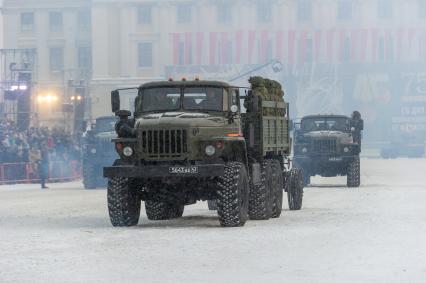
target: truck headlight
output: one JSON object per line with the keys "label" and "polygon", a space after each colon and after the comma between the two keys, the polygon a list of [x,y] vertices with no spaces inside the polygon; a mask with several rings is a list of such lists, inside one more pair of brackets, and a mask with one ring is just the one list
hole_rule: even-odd
{"label": "truck headlight", "polygon": [[304,153],[308,153],[306,152],[308,151],[306,147],[304,147],[303,149],[302,147],[302,152]]}
{"label": "truck headlight", "polygon": [[344,149],[343,149],[345,153],[348,153],[349,152],[349,148],[348,147],[344,147]]}
{"label": "truck headlight", "polygon": [[125,147],[123,150],[123,155],[127,157],[129,157],[133,155],[133,149],[130,147]]}
{"label": "truck headlight", "polygon": [[210,156],[214,155],[216,150],[214,146],[210,145],[208,145],[205,149],[205,153],[209,156]]}
{"label": "truck headlight", "polygon": [[97,152],[95,148],[93,148],[89,151],[93,154],[97,154],[95,153]]}

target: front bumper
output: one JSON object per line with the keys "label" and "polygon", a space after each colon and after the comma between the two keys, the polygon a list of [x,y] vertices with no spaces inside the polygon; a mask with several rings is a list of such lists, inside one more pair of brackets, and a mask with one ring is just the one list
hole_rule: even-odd
{"label": "front bumper", "polygon": [[168,177],[189,178],[202,178],[223,176],[224,172],[225,165],[221,164],[205,164],[201,165],[188,166],[191,167],[197,167],[197,173],[171,173],[170,168],[175,167],[175,165],[146,165],[142,166],[122,165],[118,166],[104,167],[103,173],[104,177],[111,178],[115,177],[128,178],[164,178]]}
{"label": "front bumper", "polygon": [[340,175],[346,175],[347,167],[357,156],[350,156],[316,155],[312,155],[310,156],[295,156],[293,160],[295,167],[302,169],[306,173],[308,173],[313,176],[318,174],[325,177],[328,177]]}

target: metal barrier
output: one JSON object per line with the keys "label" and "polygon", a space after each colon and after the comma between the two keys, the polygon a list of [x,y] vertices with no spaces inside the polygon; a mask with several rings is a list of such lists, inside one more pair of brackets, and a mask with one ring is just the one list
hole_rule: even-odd
{"label": "metal barrier", "polygon": [[[21,162],[19,163],[4,163],[0,164],[0,185],[3,184],[32,183],[36,183],[40,181],[37,168],[35,164],[29,163]],[[76,160],[66,162],[64,161],[53,161],[49,163],[49,174],[46,182],[58,182],[71,181],[81,179],[81,166],[80,162]]]}

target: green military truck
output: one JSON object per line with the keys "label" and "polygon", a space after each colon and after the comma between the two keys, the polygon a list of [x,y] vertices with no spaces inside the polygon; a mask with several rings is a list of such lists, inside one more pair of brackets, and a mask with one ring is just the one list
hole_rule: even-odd
{"label": "green military truck", "polygon": [[304,184],[309,185],[312,176],[319,175],[324,177],[347,176],[347,187],[359,187],[360,183],[360,163],[361,141],[363,126],[363,121],[359,112],[355,111],[351,117],[340,115],[316,115],[306,116],[302,118],[300,123],[295,123],[294,128],[294,165],[302,170],[304,179]]}
{"label": "green military truck", "polygon": [[296,210],[301,208],[303,195],[303,180],[300,170],[290,169],[289,157],[291,145],[289,134],[288,104],[284,102],[266,101],[253,89],[243,91],[224,82],[195,80],[191,81],[167,81],[146,83],[137,88],[133,118],[128,110],[120,110],[120,90],[116,90],[111,93],[112,109],[120,119],[116,126],[118,138],[113,141],[120,157],[113,166],[104,168],[104,176],[108,178],[108,204],[110,219],[113,226],[128,226],[137,225],[140,215],[141,201],[145,201],[145,210],[149,220],[162,220],[182,217],[185,205],[193,204],[200,200],[215,200],[220,224],[226,227],[243,226],[248,218],[262,220],[280,216],[282,208],[283,190],[287,191],[290,209]]}
{"label": "green military truck", "polygon": [[83,182],[85,189],[92,189],[100,187],[106,187],[107,183],[102,171],[104,166],[110,166],[116,159],[118,157],[111,142],[113,138],[117,137],[115,130],[115,125],[118,119],[114,116],[103,116],[97,118],[94,124],[91,124],[89,129],[87,129],[83,135],[82,144],[82,160]]}

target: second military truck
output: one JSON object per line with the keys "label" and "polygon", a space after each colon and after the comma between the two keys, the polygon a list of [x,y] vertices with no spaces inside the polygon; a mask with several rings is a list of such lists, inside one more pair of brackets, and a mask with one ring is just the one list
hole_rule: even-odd
{"label": "second military truck", "polygon": [[363,121],[359,112],[355,111],[351,117],[340,115],[313,115],[302,118],[300,123],[295,123],[294,128],[294,165],[298,168],[302,169],[305,185],[310,184],[310,180],[312,176],[319,175],[324,177],[347,176],[347,187],[358,187],[360,184],[360,165],[361,139],[361,133],[363,129]]}
{"label": "second military truck", "polygon": [[[114,140],[116,150],[120,157],[113,166],[104,168],[104,176],[109,178],[108,189],[108,204],[110,219],[113,226],[128,226],[137,225],[140,215],[141,201],[145,201],[145,210],[149,220],[162,220],[182,217],[185,205],[193,204],[199,200],[215,200],[220,224],[226,227],[243,226],[248,218],[262,220],[280,216],[283,202],[283,190],[287,191],[290,209],[301,209],[303,193],[303,180],[299,170],[291,169],[289,160],[290,146],[288,111],[288,104],[283,101],[281,87],[278,83],[257,77],[252,79],[252,88],[240,97],[240,89],[223,82],[194,80],[153,82],[144,84],[137,89],[138,94],[135,100],[135,111],[132,118],[130,111],[120,110],[120,89],[111,93],[112,109],[120,119],[116,126],[118,138]],[[242,113],[244,101],[248,113]]]}
{"label": "second military truck", "polygon": [[114,116],[103,116],[96,119],[95,123],[90,126],[83,135],[82,146],[82,160],[83,182],[85,189],[93,189],[99,187],[106,187],[107,182],[102,173],[103,167],[112,165],[118,156],[111,141],[111,140],[117,136],[115,132],[115,125],[118,119]]}

